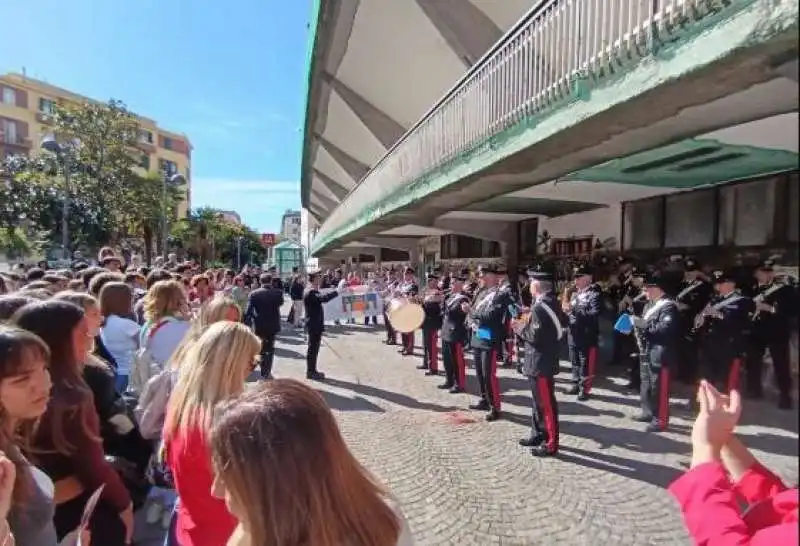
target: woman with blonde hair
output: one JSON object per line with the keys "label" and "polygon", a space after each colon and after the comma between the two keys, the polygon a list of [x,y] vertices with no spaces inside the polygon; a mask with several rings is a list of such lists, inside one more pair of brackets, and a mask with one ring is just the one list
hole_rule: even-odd
{"label": "woman with blonde hair", "polygon": [[139,348],[147,347],[153,360],[163,367],[174,353],[190,328],[190,320],[191,316],[186,296],[179,281],[157,281],[148,291],[144,298],[143,306],[145,322],[140,335]]}
{"label": "woman with blonde hair", "polygon": [[215,296],[213,299],[203,305],[199,310],[198,314],[192,321],[189,330],[179,345],[174,352],[170,360],[171,367],[176,370],[180,365],[181,360],[185,358],[186,354],[191,347],[193,343],[197,341],[205,330],[212,324],[222,321],[241,322],[241,311],[235,301],[229,297],[219,296]]}
{"label": "woman with blonde hair", "polygon": [[218,408],[211,434],[211,448],[213,465],[216,475],[212,493],[224,500],[229,510],[241,522],[227,546],[411,546],[413,542],[406,520],[386,489],[351,454],[325,401],[316,391],[299,381],[288,379],[278,379],[265,383],[234,400],[230,400]]}
{"label": "woman with blonde hair", "polygon": [[180,502],[176,512],[175,537],[181,546],[219,546],[225,544],[236,526],[236,521],[226,508],[225,503],[210,495],[213,479],[208,444],[208,434],[215,406],[219,403],[239,396],[243,391],[247,376],[251,373],[260,350],[260,340],[244,324],[222,321],[211,325],[189,349],[178,370],[178,376],[168,403],[163,434],[167,465],[171,471]]}

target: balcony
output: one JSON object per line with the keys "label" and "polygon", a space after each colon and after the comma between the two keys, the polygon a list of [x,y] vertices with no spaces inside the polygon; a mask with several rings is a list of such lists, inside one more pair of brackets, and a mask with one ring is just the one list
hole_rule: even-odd
{"label": "balcony", "polygon": [[17,136],[9,137],[4,133],[0,131],[0,143],[4,146],[9,149],[20,149],[29,150],[32,146],[32,142],[30,138]]}
{"label": "balcony", "polygon": [[[646,74],[649,63],[670,62],[675,49],[696,39],[708,39],[711,29],[721,32],[728,25],[730,41],[692,66],[674,70],[676,80],[697,68],[716,62],[743,47],[762,46],[779,36],[784,44],[786,33],[797,26],[797,4],[795,0],[777,1],[771,14],[759,13],[761,22],[755,22],[757,4],[746,0],[552,0],[539,3],[469,70],[467,74],[379,159],[335,207],[325,203],[330,210],[315,239],[313,252],[323,251],[392,214],[400,216],[414,203],[445,191],[447,186],[476,173],[480,169],[469,163],[478,155],[494,155],[495,162],[504,159],[498,150],[498,137],[516,132],[518,137],[535,126],[542,140],[568,128],[553,125],[548,118],[566,106],[595,101],[594,91],[610,82],[620,84],[635,68]],[[632,99],[668,82],[653,70],[649,82],[642,78],[631,82],[637,92],[628,94]],[[574,125],[598,113],[598,109],[578,108]],[[606,93],[605,108],[620,103]],[[587,167],[607,159],[600,157],[576,167]],[[773,23],[769,32],[763,31],[766,17]],[[573,169],[553,174],[550,180],[568,173]],[[447,173],[448,182],[436,181]]]}

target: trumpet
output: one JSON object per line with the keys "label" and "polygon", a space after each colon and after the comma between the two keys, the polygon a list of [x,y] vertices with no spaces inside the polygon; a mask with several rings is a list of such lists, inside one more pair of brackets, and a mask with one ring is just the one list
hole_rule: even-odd
{"label": "trumpet", "polygon": [[701,329],[705,325],[707,318],[714,318],[719,316],[719,311],[712,306],[708,305],[695,317],[694,324],[694,329],[697,330]]}

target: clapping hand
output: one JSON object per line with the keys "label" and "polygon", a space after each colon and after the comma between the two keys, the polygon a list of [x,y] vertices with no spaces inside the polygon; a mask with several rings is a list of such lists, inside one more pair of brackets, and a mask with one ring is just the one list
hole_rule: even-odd
{"label": "clapping hand", "polygon": [[16,468],[13,462],[2,452],[0,452],[0,520],[6,519],[11,507],[16,475]]}
{"label": "clapping hand", "polygon": [[729,440],[741,416],[741,397],[738,391],[732,389],[729,396],[723,395],[711,384],[704,380],[700,384],[697,396],[700,410],[692,430],[693,457],[692,462],[692,467],[708,462],[719,460],[720,452],[722,448]]}

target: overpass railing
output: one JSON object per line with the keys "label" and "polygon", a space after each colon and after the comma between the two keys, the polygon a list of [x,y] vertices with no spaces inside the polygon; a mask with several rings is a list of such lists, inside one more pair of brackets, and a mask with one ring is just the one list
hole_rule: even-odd
{"label": "overpass railing", "polygon": [[729,0],[545,0],[533,8],[414,126],[400,139],[351,191],[321,226],[314,243],[327,243],[345,226],[353,223],[365,207],[374,207],[406,185],[474,148],[523,119],[536,114],[575,94],[577,82],[604,77],[613,67],[647,54],[676,31],[729,4]]}

